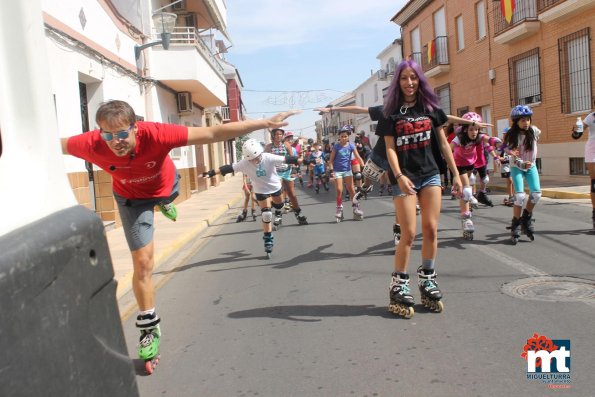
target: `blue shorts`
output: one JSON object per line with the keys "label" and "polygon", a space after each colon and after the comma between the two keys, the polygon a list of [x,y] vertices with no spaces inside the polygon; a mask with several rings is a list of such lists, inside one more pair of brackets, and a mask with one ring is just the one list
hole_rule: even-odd
{"label": "blue shorts", "polygon": [[290,176],[292,171],[290,167],[288,170],[284,171],[277,171],[278,176],[283,180],[288,181],[293,181],[296,179]]}
{"label": "blue shorts", "polygon": [[[411,179],[411,181],[414,185],[417,193],[423,188],[427,186],[437,186],[441,187],[441,183],[440,174],[436,174],[425,178]],[[392,185],[392,193],[393,197],[399,197],[406,196],[406,194],[403,194],[398,184],[394,184],[396,185]]]}
{"label": "blue shorts", "polygon": [[353,176],[353,172],[350,170],[348,171],[335,171],[334,173],[335,175],[335,179],[343,178],[347,177],[351,177]]}

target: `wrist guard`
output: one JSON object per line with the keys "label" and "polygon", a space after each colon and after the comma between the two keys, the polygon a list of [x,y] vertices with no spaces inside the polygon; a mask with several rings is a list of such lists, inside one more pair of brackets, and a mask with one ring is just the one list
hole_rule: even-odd
{"label": "wrist guard", "polygon": [[225,175],[230,173],[234,174],[233,166],[231,165],[224,165],[220,167],[219,170],[222,176],[226,176]]}
{"label": "wrist guard", "polygon": [[211,170],[207,172],[203,172],[202,175],[203,177],[207,177],[211,178],[215,176],[216,174],[217,173],[213,170]]}
{"label": "wrist guard", "polygon": [[286,164],[290,164],[297,165],[298,163],[298,157],[292,156],[286,156],[285,159]]}

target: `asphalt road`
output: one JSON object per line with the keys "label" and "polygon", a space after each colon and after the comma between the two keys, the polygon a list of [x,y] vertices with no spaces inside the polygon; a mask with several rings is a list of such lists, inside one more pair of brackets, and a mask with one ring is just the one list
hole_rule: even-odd
{"label": "asphalt road", "polygon": [[[374,194],[364,203],[365,221],[353,221],[348,210],[343,224],[334,222],[334,192],[315,194],[312,190],[298,188],[299,198],[310,225],[299,227],[292,213],[285,215],[283,228],[275,233],[275,246],[272,259],[265,258],[259,220],[234,223],[239,210],[229,211],[214,227],[159,272],[158,311],[163,320],[162,359],[153,376],[144,376],[141,363],[135,359],[141,396],[465,396],[594,395],[595,344],[595,256],[588,200],[541,200],[535,212],[536,237],[533,243],[523,236],[517,246],[510,245],[507,227],[513,210],[502,205],[475,210],[475,240],[463,241],[457,203],[444,196],[439,228],[438,281],[444,295],[444,312],[433,314],[420,305],[419,290],[414,289],[416,315],[409,320],[396,317],[387,311],[388,293],[394,250],[392,239],[393,208],[390,199]],[[521,357],[525,344],[534,334],[565,343],[570,340],[570,389],[554,390],[538,379],[527,379],[527,361]],[[131,357],[136,357],[137,330],[131,317],[123,322]],[[413,274],[420,262],[420,238],[413,247],[410,270]],[[493,195],[494,202],[500,202],[503,196]]]}

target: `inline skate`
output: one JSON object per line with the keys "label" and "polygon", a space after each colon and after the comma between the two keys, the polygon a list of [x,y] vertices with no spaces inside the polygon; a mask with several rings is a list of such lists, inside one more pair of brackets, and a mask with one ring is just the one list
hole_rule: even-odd
{"label": "inline skate", "polygon": [[400,224],[394,224],[393,227],[393,234],[395,247],[398,246],[400,240],[401,234]]}
{"label": "inline skate", "polygon": [[534,220],[532,216],[532,213],[527,211],[527,209],[524,209],[522,215],[520,219],[521,223],[521,232],[525,234],[531,241],[534,241],[534,225],[533,227]]}
{"label": "inline skate", "polygon": [[265,232],[263,237],[264,243],[264,247],[267,258],[268,259],[270,259],[272,255],[274,240],[272,233],[267,233]]}
{"label": "inline skate", "polygon": [[175,222],[177,218],[177,209],[174,203],[164,203],[162,202],[158,204],[158,207],[163,214],[165,216],[169,219]]}
{"label": "inline skate", "polygon": [[236,222],[237,223],[241,222],[245,220],[247,216],[247,211],[246,209],[241,211],[243,212],[237,217]]}
{"label": "inline skate", "polygon": [[285,214],[286,214],[292,210],[292,207],[290,202],[289,199],[286,199],[284,203],[284,205],[283,210]]}
{"label": "inline skate", "polygon": [[137,317],[136,325],[140,330],[141,333],[138,348],[138,354],[139,358],[145,361],[145,370],[148,375],[152,374],[160,360],[159,349],[161,334],[159,325],[160,319],[155,312],[147,314],[139,314]]}
{"label": "inline skate", "polygon": [[418,284],[421,296],[422,305],[436,312],[442,312],[444,306],[441,300],[442,298],[442,294],[437,284],[436,279],[437,273],[432,269],[424,269],[420,266],[417,271],[418,277]]}
{"label": "inline skate", "polygon": [[492,207],[494,206],[491,200],[487,194],[487,193],[483,191],[479,191],[477,195],[477,198],[478,202],[490,207]]}
{"label": "inline skate", "polygon": [[364,214],[363,210],[361,210],[359,203],[353,203],[352,206],[354,220],[360,221],[364,219]]}
{"label": "inline skate", "polygon": [[299,225],[308,225],[307,218],[306,216],[301,213],[301,208],[298,208],[294,210],[294,213]]}
{"label": "inline skate", "polygon": [[280,227],[282,223],[282,214],[281,210],[275,210],[275,214],[273,222],[273,230],[275,231],[279,230]]}
{"label": "inline skate", "polygon": [[256,221],[257,215],[256,216],[256,211],[255,209],[251,209],[251,215],[253,219],[253,221]]}
{"label": "inline skate", "polygon": [[473,223],[471,219],[472,215],[471,212],[466,212],[461,214],[461,220],[462,224],[463,236],[465,240],[473,240],[474,227]]}
{"label": "inline skate", "polygon": [[340,205],[336,207],[336,211],[335,216],[337,224],[338,223],[342,222],[344,220],[343,207],[344,206]]}
{"label": "inline skate", "polygon": [[473,211],[473,209],[478,209],[479,207],[477,198],[473,195],[472,195],[469,200],[470,210]]}
{"label": "inline skate", "polygon": [[414,299],[410,292],[409,279],[409,274],[403,273],[393,272],[389,290],[389,297],[390,301],[388,309],[392,313],[403,317],[409,319],[413,317],[414,313],[413,305],[415,304]]}
{"label": "inline skate", "polygon": [[503,205],[510,207],[512,207],[514,204],[514,197],[512,196],[508,196],[503,199]]}
{"label": "inline skate", "polygon": [[372,191],[373,187],[373,185],[366,186],[365,184],[358,188],[356,193],[354,196],[354,201],[358,201],[362,198],[366,199],[367,201],[367,195]]}
{"label": "inline skate", "polygon": [[379,196],[383,196],[385,188],[385,184],[380,184],[379,191]]}
{"label": "inline skate", "polygon": [[511,222],[511,226],[507,228],[511,230],[511,241],[513,245],[517,244],[519,240],[521,231],[521,222],[520,218],[517,218],[513,217]]}

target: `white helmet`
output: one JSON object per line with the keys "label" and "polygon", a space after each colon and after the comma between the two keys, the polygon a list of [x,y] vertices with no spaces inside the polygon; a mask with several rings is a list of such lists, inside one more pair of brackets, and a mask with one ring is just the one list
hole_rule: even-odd
{"label": "white helmet", "polygon": [[255,159],[261,155],[264,151],[262,145],[255,139],[250,139],[246,140],[243,144],[242,149],[244,157],[250,160]]}

